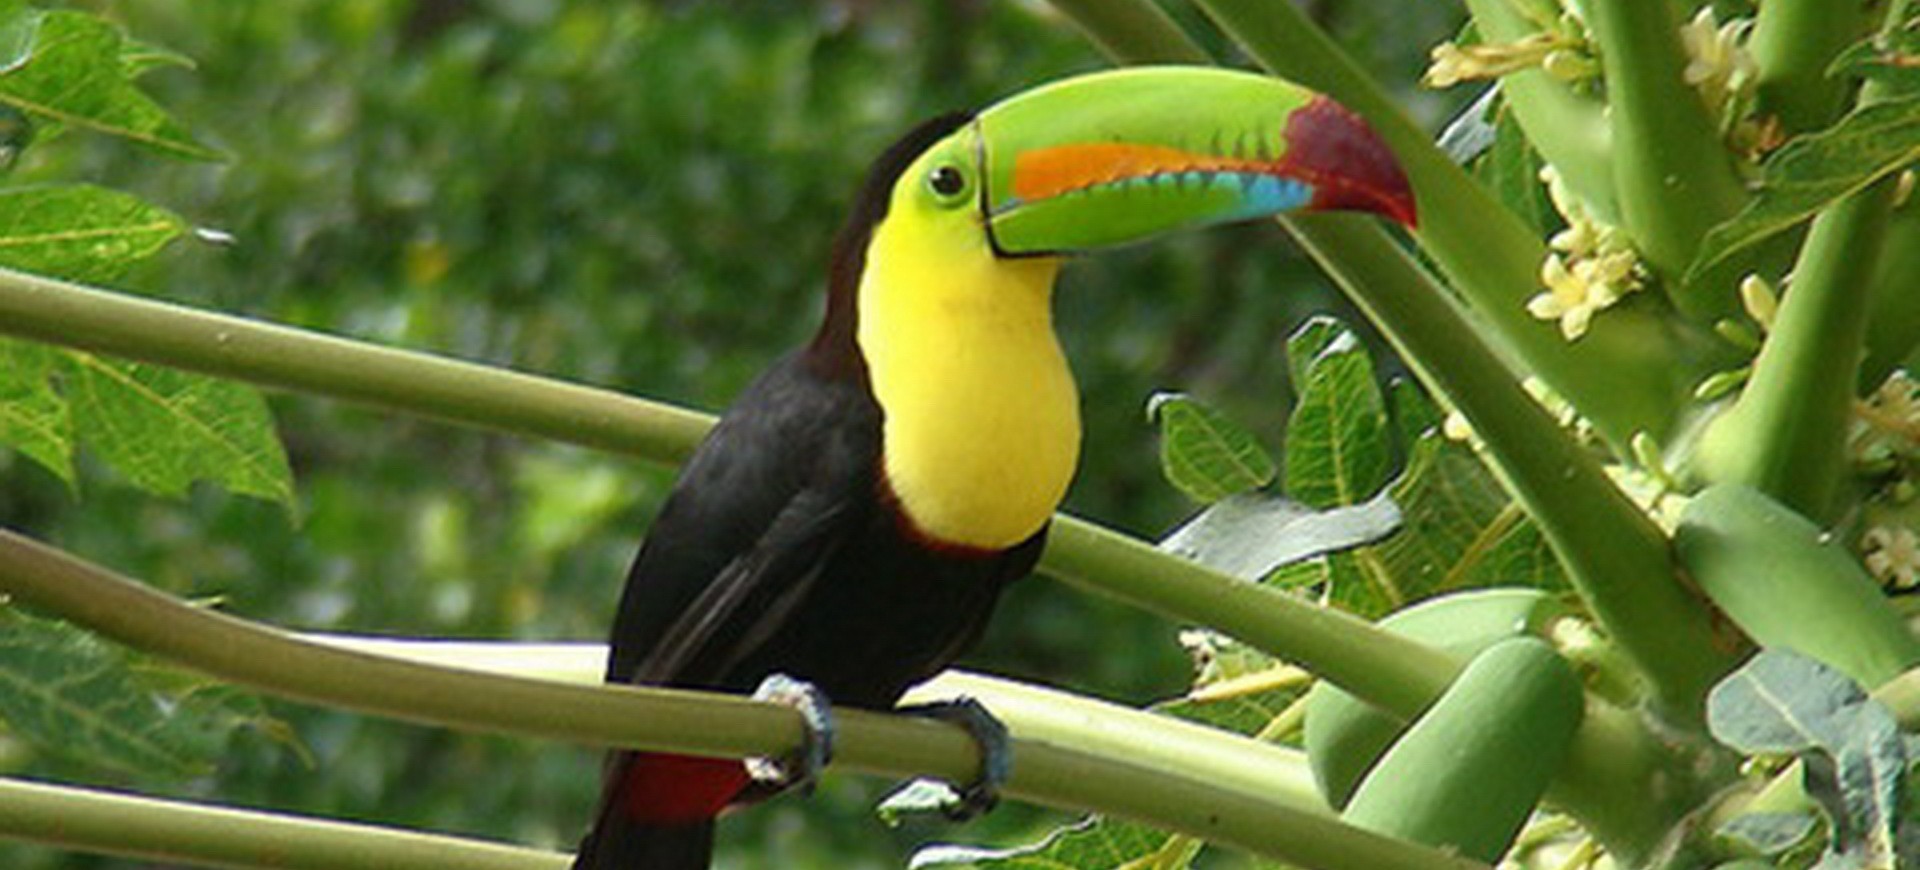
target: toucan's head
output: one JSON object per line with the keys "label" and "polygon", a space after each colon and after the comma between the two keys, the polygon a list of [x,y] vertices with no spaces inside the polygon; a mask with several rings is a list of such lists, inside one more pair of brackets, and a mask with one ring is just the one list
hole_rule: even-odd
{"label": "toucan's head", "polygon": [[1349,209],[1376,212],[1411,227],[1417,218],[1412,190],[1390,151],[1360,117],[1324,96],[1276,78],[1208,67],[1143,67],[1073,77],[1011,97],[966,120],[951,118],[919,131],[923,140],[943,126],[949,130],[938,140],[916,142],[917,153],[892,180],[889,209],[912,209],[925,221],[949,221],[985,235],[1000,257],[1070,254],[1133,242],[1171,230],[1265,217],[1293,209]]}

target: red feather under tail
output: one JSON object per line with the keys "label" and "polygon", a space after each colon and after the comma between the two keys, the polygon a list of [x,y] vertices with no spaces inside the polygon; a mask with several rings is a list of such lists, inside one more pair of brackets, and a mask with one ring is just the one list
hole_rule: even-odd
{"label": "red feather under tail", "polygon": [[593,829],[582,842],[573,864],[574,870],[707,870],[711,861],[714,817],[745,788],[750,779],[739,760],[652,753],[618,753],[609,761],[618,771],[611,776]]}

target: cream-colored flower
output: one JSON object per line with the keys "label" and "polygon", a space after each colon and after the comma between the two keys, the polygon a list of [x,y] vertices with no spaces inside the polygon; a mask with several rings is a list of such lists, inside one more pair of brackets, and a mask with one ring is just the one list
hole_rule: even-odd
{"label": "cream-colored flower", "polygon": [[1431,63],[1422,83],[1431,88],[1445,88],[1464,81],[1496,78],[1514,72],[1544,66],[1550,56],[1554,58],[1554,67],[1563,75],[1574,73],[1580,68],[1568,54],[1577,55],[1569,38],[1556,33],[1540,32],[1510,43],[1484,43],[1464,45],[1445,41],[1431,50]]}
{"label": "cream-colored flower", "polygon": [[1710,5],[1703,6],[1695,17],[1681,28],[1682,43],[1689,60],[1683,74],[1684,80],[1701,92],[1711,107],[1722,109],[1732,97],[1746,89],[1756,78],[1758,68],[1742,44],[1751,22],[1745,19],[1735,19],[1724,25],[1718,23]]}
{"label": "cream-colored flower", "polygon": [[1590,296],[1588,284],[1575,276],[1558,254],[1549,254],[1542,267],[1541,280],[1547,290],[1531,298],[1527,304],[1528,310],[1534,317],[1544,320],[1557,320],[1564,337],[1571,341],[1584,335],[1598,306]]}
{"label": "cream-colored flower", "polygon": [[1636,254],[1619,231],[1592,218],[1551,166],[1542,169],[1539,177],[1546,184],[1550,199],[1568,225],[1549,240],[1551,252],[1541,266],[1541,282],[1547,291],[1530,298],[1527,310],[1538,319],[1558,321],[1564,337],[1571,341],[1583,336],[1595,314],[1642,287],[1641,271]]}
{"label": "cream-colored flower", "polygon": [[1912,529],[1883,526],[1875,526],[1867,530],[1862,539],[1865,550],[1864,562],[1869,571],[1889,589],[1903,591],[1920,586],[1920,539]]}
{"label": "cream-colored flower", "polygon": [[1904,370],[1896,370],[1882,384],[1870,398],[1870,403],[1884,415],[1912,426],[1920,426],[1920,383]]}

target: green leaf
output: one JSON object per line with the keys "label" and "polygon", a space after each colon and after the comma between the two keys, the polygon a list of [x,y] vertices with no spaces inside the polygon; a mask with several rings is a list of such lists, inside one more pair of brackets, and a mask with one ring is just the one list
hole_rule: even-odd
{"label": "green leaf", "polygon": [[1708,698],[1708,728],[1721,743],[1747,754],[1785,755],[1838,745],[1844,740],[1836,715],[1845,708],[1865,702],[1867,696],[1859,686],[1843,674],[1811,658],[1782,650],[1766,649],[1714,687]]}
{"label": "green leaf", "polygon": [[293,491],[291,471],[266,404],[257,392],[237,384],[165,368],[69,351],[62,354],[61,376],[70,405],[75,430],[88,445],[140,487],[162,495],[179,496],[197,479],[216,483],[234,491],[276,501],[291,509]]}
{"label": "green leaf", "polygon": [[1913,16],[1904,26],[1887,28],[1854,44],[1835,57],[1828,70],[1828,76],[1848,78],[1856,77],[1879,82],[1895,96],[1908,96],[1920,91],[1920,25],[1920,16]]}
{"label": "green leaf", "polygon": [[1466,445],[1449,439],[1437,428],[1438,416],[1414,386],[1401,384],[1394,391],[1395,416],[1401,433],[1414,433],[1404,468],[1387,490],[1401,511],[1400,531],[1376,543],[1283,568],[1267,581],[1287,588],[1312,589],[1333,605],[1370,619],[1413,603],[1455,589],[1495,586],[1522,586],[1550,589],[1566,588],[1565,573],[1542,534]]}
{"label": "green leaf", "polygon": [[72,461],[73,433],[67,402],[53,388],[49,378],[57,361],[55,352],[44,346],[0,338],[0,444],[14,448],[46,468],[71,486],[75,483]]}
{"label": "green leaf", "polygon": [[184,221],[170,211],[149,204],[132,195],[90,185],[78,184],[0,190],[0,264],[27,271],[89,283],[104,283],[122,275],[131,265],[156,253],[188,229]]}
{"label": "green leaf", "polygon": [[1286,441],[1286,490],[1291,497],[1313,508],[1358,504],[1373,496],[1387,481],[1392,461],[1385,406],[1368,352],[1355,334],[1331,318],[1317,317],[1308,321],[1289,339],[1287,353],[1298,398],[1289,420]]}
{"label": "green leaf", "polygon": [[[135,43],[132,48],[118,27],[92,14],[68,11],[51,11],[41,14],[32,31],[31,47],[26,58],[0,73],[0,102],[58,123],[133,141],[174,157],[202,160],[224,159],[222,153],[197,141],[187,130],[133,84],[131,77],[150,65],[142,59],[153,52]],[[0,31],[0,49],[21,30],[21,24]]]}
{"label": "green leaf", "polygon": [[1766,160],[1760,189],[1744,209],[1706,234],[1685,280],[1691,282],[1727,258],[1775,234],[1803,222],[1831,204],[1920,159],[1920,97],[1909,97],[1860,107],[1828,129],[1794,139]]}
{"label": "green leaf", "polygon": [[25,63],[31,55],[33,45],[45,13],[27,6],[24,0],[0,0],[0,75],[10,72]]}
{"label": "green leaf", "polygon": [[1251,434],[1224,415],[1183,394],[1160,393],[1150,399],[1147,414],[1161,425],[1161,461],[1166,478],[1194,500],[1209,503],[1268,484],[1276,475],[1275,463]]}
{"label": "green leaf", "polygon": [[1805,765],[1806,792],[1825,807],[1832,827],[1831,842],[1820,866],[1892,866],[1909,764],[1906,743],[1892,714],[1846,675],[1811,658],[1784,649],[1764,649],[1714,688],[1708,696],[1708,726],[1715,739],[1747,754],[1798,755]]}
{"label": "green leaf", "polygon": [[1502,98],[1494,112],[1492,144],[1474,165],[1474,174],[1492,194],[1538,236],[1545,236],[1553,223],[1558,221],[1545,197],[1545,188],[1539,177],[1543,162],[1522,131],[1506,101]]}
{"label": "green leaf", "polygon": [[[1094,816],[1069,827],[1058,829],[1036,844],[1008,849],[987,849],[963,846],[935,845],[922,848],[913,857],[909,866],[916,869],[935,867],[969,867],[981,870],[1111,870],[1136,864],[1169,848],[1197,851],[1198,843],[1137,824]],[[1191,862],[1191,854],[1186,854],[1181,859],[1146,866],[1185,867]]]}
{"label": "green leaf", "polygon": [[1817,826],[1816,815],[1810,813],[1754,813],[1734,817],[1716,829],[1715,835],[1732,840],[1760,854],[1770,856],[1782,853],[1800,844],[1813,834]]}
{"label": "green leaf", "polygon": [[1396,505],[1384,494],[1360,505],[1316,512],[1286,498],[1258,493],[1244,493],[1217,502],[1162,541],[1159,547],[1243,579],[1256,582],[1281,566],[1379,540],[1400,528],[1400,514]]}
{"label": "green leaf", "polygon": [[242,726],[272,725],[254,699],[174,670],[151,665],[64,623],[32,618],[9,609],[0,610],[0,716],[11,733],[41,751],[95,769],[120,771],[146,778],[183,779],[209,772],[220,759],[232,732]]}

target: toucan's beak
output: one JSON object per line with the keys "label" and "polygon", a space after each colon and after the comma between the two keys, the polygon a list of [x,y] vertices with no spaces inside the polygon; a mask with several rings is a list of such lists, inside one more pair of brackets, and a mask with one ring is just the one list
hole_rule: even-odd
{"label": "toucan's beak", "polygon": [[1070,253],[1131,242],[1166,231],[1269,216],[1292,209],[1353,209],[1380,213],[1412,228],[1417,220],[1413,193],[1393,154],[1360,117],[1325,96],[1272,77],[1206,67],[1137,67],[1073,77],[1012,97],[981,112],[975,120],[982,178],[981,205],[996,250],[1005,255]]}

